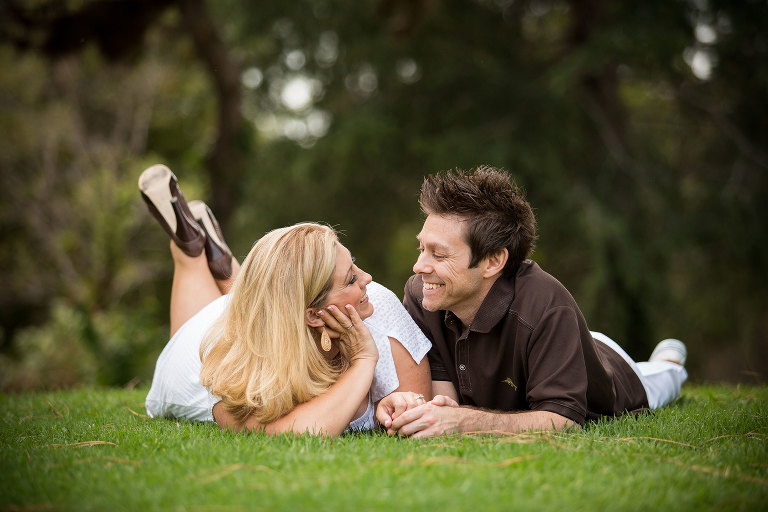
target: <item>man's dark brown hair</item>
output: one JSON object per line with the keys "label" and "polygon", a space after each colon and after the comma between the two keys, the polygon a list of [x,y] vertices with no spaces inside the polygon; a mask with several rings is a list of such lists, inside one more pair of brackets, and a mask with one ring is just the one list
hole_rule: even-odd
{"label": "man's dark brown hair", "polygon": [[424,214],[455,215],[466,221],[465,238],[471,250],[470,268],[477,266],[482,259],[506,248],[510,254],[503,275],[513,275],[519,266],[532,252],[537,238],[535,216],[523,193],[503,170],[481,165],[469,174],[459,169],[427,176],[422,185],[419,203]]}

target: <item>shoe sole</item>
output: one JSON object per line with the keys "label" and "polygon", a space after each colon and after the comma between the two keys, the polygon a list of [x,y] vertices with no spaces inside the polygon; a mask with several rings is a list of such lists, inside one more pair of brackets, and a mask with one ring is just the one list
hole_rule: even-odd
{"label": "shoe sole", "polygon": [[170,186],[171,179],[176,180],[175,176],[167,166],[161,164],[157,164],[145,170],[141,175],[138,181],[138,186],[140,190],[151,203],[157,211],[162,217],[172,234],[176,233],[177,229],[177,220],[173,209],[171,205],[172,197]]}
{"label": "shoe sole", "polygon": [[202,201],[198,200],[194,200],[187,203],[193,216],[197,221],[202,223],[207,234],[215,244],[219,246],[222,250],[231,252],[225,242],[219,237],[217,228],[215,229],[208,212],[208,206]]}
{"label": "shoe sole", "polygon": [[687,359],[687,347],[682,341],[675,339],[665,339],[657,344],[648,361],[669,361],[684,366]]}

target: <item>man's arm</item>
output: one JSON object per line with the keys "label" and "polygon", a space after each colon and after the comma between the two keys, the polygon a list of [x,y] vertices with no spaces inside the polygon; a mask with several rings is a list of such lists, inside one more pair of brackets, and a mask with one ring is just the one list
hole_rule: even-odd
{"label": "man's arm", "polygon": [[432,399],[438,395],[443,395],[448,397],[457,402],[459,401],[458,394],[452,382],[450,381],[438,381],[432,380]]}
{"label": "man's arm", "polygon": [[546,411],[499,412],[467,407],[459,407],[447,397],[438,395],[430,402],[405,412],[394,420],[387,432],[418,438],[424,438],[453,433],[480,432],[500,432],[513,433],[530,430],[539,431],[560,430],[577,424],[571,420],[558,414]]}

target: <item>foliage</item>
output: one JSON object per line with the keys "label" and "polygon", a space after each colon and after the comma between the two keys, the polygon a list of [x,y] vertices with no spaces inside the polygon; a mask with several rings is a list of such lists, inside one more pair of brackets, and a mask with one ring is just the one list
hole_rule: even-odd
{"label": "foliage", "polygon": [[[0,53],[4,68],[16,70],[2,75],[2,97],[15,99],[1,116],[6,132],[0,153],[3,238],[2,257],[13,264],[7,271],[6,291],[0,299],[4,331],[3,384],[4,389],[53,388],[84,383],[124,384],[136,378],[148,380],[167,331],[168,292],[167,238],[147,221],[146,208],[136,196],[137,171],[158,160],[147,146],[147,139],[161,140],[173,131],[172,141],[184,148],[185,159],[200,159],[189,148],[196,136],[184,142],[175,102],[169,114],[167,96],[185,92],[184,109],[199,117],[208,100],[200,100],[199,69],[166,70],[163,62],[152,58],[131,67],[118,67],[105,74],[103,57],[92,51],[48,65],[40,58],[3,49]],[[194,180],[186,180],[186,190],[196,193]],[[173,145],[165,148],[173,155]]]}
{"label": "foliage", "polygon": [[[118,59],[90,39],[65,56],[52,58],[29,37],[24,51],[3,34],[14,33],[0,23],[0,125],[6,136],[0,143],[0,219],[6,292],[0,302],[3,330],[0,351],[24,359],[21,341],[28,326],[56,325],[53,303],[94,318],[108,311],[130,323],[139,315],[152,333],[165,330],[170,266],[163,234],[145,212],[134,186],[137,175],[147,165],[163,161],[178,174],[187,197],[213,201],[235,253],[241,258],[265,230],[304,220],[326,221],[346,233],[344,241],[374,278],[399,293],[415,259],[415,237],[422,223],[415,198],[425,173],[489,163],[509,170],[526,190],[536,212],[541,237],[534,258],[573,292],[591,327],[619,340],[638,361],[644,359],[658,339],[674,336],[689,343],[691,375],[700,380],[763,381],[766,374],[768,322],[768,234],[765,230],[768,158],[762,144],[768,137],[768,86],[767,10],[762,2],[693,1],[583,2],[560,0],[378,1],[207,2],[208,13],[228,54],[220,69],[242,68],[242,126],[228,135],[233,167],[219,166],[225,103],[217,72],[204,57],[183,13],[198,0],[178,0],[147,10],[143,38],[132,36],[130,58]],[[120,341],[134,354],[101,375],[113,375],[112,385],[125,383],[124,363],[144,377],[164,340]],[[104,0],[91,0],[60,8],[71,14]],[[53,2],[13,1],[29,10]],[[134,2],[137,14],[152,2]],[[292,86],[303,102],[284,94]],[[95,346],[113,342],[98,337]],[[128,326],[114,331],[135,334]]]}
{"label": "foliage", "polygon": [[88,389],[44,394],[0,395],[0,448],[4,462],[0,480],[1,509],[53,508],[59,510],[154,510],[183,509],[272,510],[416,510],[436,508],[443,510],[604,510],[760,510],[768,498],[767,446],[768,390],[764,387],[690,386],[676,404],[652,414],[595,423],[580,431],[497,436],[485,434],[447,437],[423,441],[393,438],[378,432],[345,436],[335,439],[289,436],[239,435],[219,430],[215,425],[146,418],[142,405],[146,389],[129,391]]}
{"label": "foliage", "polygon": [[16,353],[0,355],[0,385],[4,389],[17,391],[75,386],[85,384],[113,384],[119,381],[133,386],[139,382],[150,382],[155,361],[160,352],[156,342],[167,334],[165,328],[153,324],[153,315],[147,312],[158,305],[146,302],[147,310],[125,310],[121,309],[88,313],[81,309],[75,309],[63,302],[53,305],[52,318],[44,325],[24,328],[16,336]]}

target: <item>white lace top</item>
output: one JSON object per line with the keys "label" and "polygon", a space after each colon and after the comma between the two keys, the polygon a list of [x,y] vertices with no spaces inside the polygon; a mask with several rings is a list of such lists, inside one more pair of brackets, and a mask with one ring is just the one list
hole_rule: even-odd
{"label": "white lace top", "polygon": [[[184,418],[197,421],[213,421],[212,408],[219,399],[200,383],[199,376],[202,365],[199,355],[200,346],[208,330],[224,311],[231,297],[227,294],[209,304],[183,325],[170,340],[158,358],[151,388],[144,403],[150,417]],[[411,318],[395,294],[378,283],[372,282],[366,287],[369,298],[374,307],[374,313],[364,321],[375,340],[379,354],[370,391],[368,408],[362,416],[350,422],[349,428],[354,431],[375,428],[374,404],[397,388],[399,383],[391,350],[390,337],[399,341],[417,364],[421,361],[432,345]]]}

